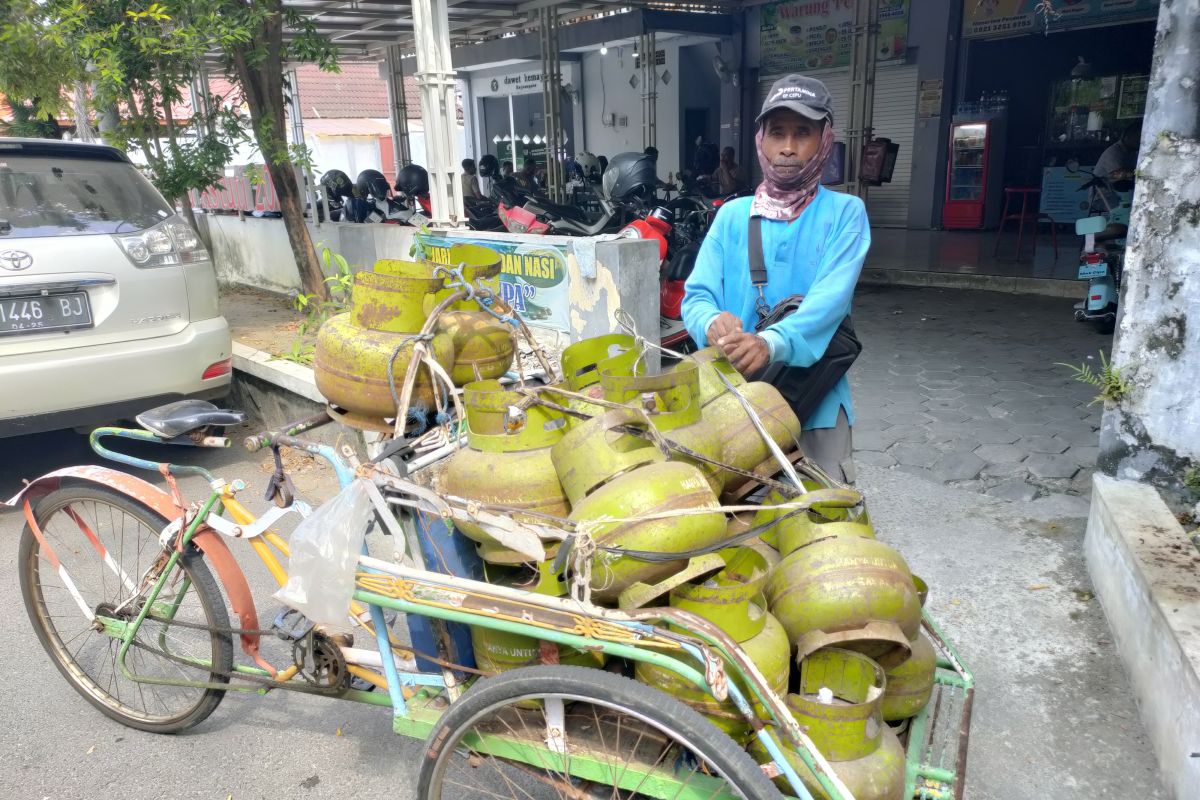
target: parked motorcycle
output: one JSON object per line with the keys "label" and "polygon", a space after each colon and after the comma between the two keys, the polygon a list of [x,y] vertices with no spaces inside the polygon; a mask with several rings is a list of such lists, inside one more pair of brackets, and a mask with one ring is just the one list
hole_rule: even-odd
{"label": "parked motorcycle", "polygon": [[[1133,181],[1111,181],[1104,177],[1093,174],[1092,179],[1080,187],[1079,191],[1090,190],[1105,211],[1076,220],[1075,226],[1076,234],[1085,237],[1077,275],[1080,280],[1089,280],[1084,300],[1075,306],[1075,320],[1092,322],[1101,334],[1110,334],[1114,331],[1122,276],[1126,241],[1123,230],[1128,228],[1130,203],[1119,197],[1117,192],[1127,192],[1132,189]],[[1118,197],[1118,202],[1114,208],[1111,197]],[[1097,241],[1099,235],[1104,241]]]}

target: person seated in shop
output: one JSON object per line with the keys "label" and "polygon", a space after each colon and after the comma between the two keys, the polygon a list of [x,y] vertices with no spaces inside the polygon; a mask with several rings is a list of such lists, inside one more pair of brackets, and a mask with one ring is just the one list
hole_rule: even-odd
{"label": "person seated in shop", "polygon": [[745,177],[741,168],[735,161],[735,152],[733,148],[727,146],[721,150],[719,166],[713,171],[711,179],[718,189],[721,196],[727,196],[745,191],[746,183]]}
{"label": "person seated in shop", "polygon": [[500,171],[500,177],[506,179],[514,177],[514,165],[512,161],[506,160],[501,164]]}
{"label": "person seated in shop", "polygon": [[537,186],[536,176],[538,165],[534,158],[528,156],[524,161],[522,171],[515,177],[520,186],[528,191],[536,190]]}
{"label": "person seated in shop", "polygon": [[476,163],[472,158],[462,160],[461,165],[463,172],[461,176],[462,193],[464,201],[477,200],[483,199],[484,196],[481,190],[477,173]]}
{"label": "person seated in shop", "polygon": [[[1119,140],[1110,145],[1101,155],[1092,171],[1095,176],[1106,180],[1108,185],[1092,189],[1090,214],[1104,214],[1120,205],[1121,199],[1117,191],[1127,191],[1134,178],[1142,130],[1142,124],[1140,120],[1126,126]],[[1125,224],[1110,223],[1104,232],[1096,237],[1100,240],[1124,237],[1127,232]]]}

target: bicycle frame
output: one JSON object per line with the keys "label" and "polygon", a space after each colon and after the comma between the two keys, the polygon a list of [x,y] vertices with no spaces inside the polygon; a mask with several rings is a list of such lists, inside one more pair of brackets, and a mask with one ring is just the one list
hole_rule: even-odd
{"label": "bicycle frame", "polygon": [[[494,585],[392,564],[362,555],[351,618],[374,632],[378,649],[367,659],[343,651],[349,673],[387,691],[387,695],[353,689],[338,689],[336,698],[393,708],[393,731],[408,736],[426,736],[441,712],[429,706],[410,706],[406,693],[416,696],[421,688],[448,690],[453,698],[460,687],[450,668],[435,674],[398,669],[384,609],[503,631],[653,664],[676,674],[720,700],[730,699],[745,718],[754,721],[754,732],[800,799],[812,797],[784,754],[782,741],[788,742],[832,799],[852,800],[852,796],[753,665],[721,630],[693,614],[665,609],[629,614],[563,599],[532,595]],[[154,510],[165,512],[164,498],[176,504],[174,512],[162,514],[172,521],[159,535],[167,560],[139,578],[143,583],[158,574],[125,602],[144,592],[146,600],[133,621],[94,615],[106,634],[121,641],[117,665],[126,679],[141,683],[264,693],[276,688],[330,696],[330,692],[297,677],[297,664],[277,671],[247,647],[243,633],[243,649],[259,666],[235,662],[231,677],[243,676],[259,685],[161,678],[133,674],[125,660],[135,636],[151,612],[169,615],[179,607],[159,603],[160,594],[177,573],[184,549],[195,542],[208,555],[214,539],[246,538],[275,581],[283,586],[288,574],[271,548],[288,557],[288,542],[265,526],[273,511],[260,520],[234,497],[246,486],[240,481],[226,483],[202,467],[154,462],[111,451],[98,443],[107,436],[160,443],[164,440],[146,431],[102,427],[92,433],[92,444],[98,454],[130,466],[158,471],[168,479],[174,497],[130,476],[123,476],[162,495]],[[301,448],[331,463],[343,487],[357,478],[356,469],[331,448],[283,435],[263,439],[260,443]],[[207,479],[211,492],[189,522],[174,482],[174,475],[195,474]],[[215,567],[231,599],[245,579],[235,561]],[[751,706],[756,701],[771,709],[778,731],[762,724]],[[727,664],[745,677],[754,697],[747,697],[729,677]],[[523,755],[529,764],[541,763],[555,751],[537,749]],[[208,660],[172,656],[199,669],[212,669]],[[148,497],[127,487],[119,488],[145,504]],[[667,616],[685,635],[668,632],[665,627]],[[507,757],[523,758],[510,744],[504,746]],[[499,614],[496,604],[507,604],[512,613]],[[417,490],[417,486],[393,479],[393,484]],[[27,485],[31,490],[51,475]],[[470,596],[478,602],[464,604],[462,598]],[[27,520],[34,523],[26,498]],[[377,509],[386,520],[388,508]]]}

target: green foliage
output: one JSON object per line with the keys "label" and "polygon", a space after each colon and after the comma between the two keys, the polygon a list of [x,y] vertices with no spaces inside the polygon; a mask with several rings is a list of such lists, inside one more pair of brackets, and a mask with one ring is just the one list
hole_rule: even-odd
{"label": "green foliage", "polygon": [[1194,466],[1186,470],[1183,477],[1183,485],[1194,494],[1200,494],[1200,467]]}
{"label": "green foliage", "polygon": [[315,359],[315,344],[307,343],[302,339],[297,337],[291,344],[290,350],[286,353],[276,356],[281,360],[289,361],[306,366],[312,366]]}
{"label": "green foliage", "polygon": [[9,101],[13,116],[12,121],[3,126],[3,134],[16,137],[43,138],[59,138],[61,134],[61,128],[54,118],[40,118],[37,111],[38,105],[37,99],[30,103],[21,102],[9,97]]}
{"label": "green foliage", "polygon": [[1065,367],[1071,371],[1075,380],[1096,387],[1099,392],[1089,405],[1102,402],[1110,406],[1118,403],[1129,395],[1133,388],[1131,382],[1122,376],[1120,368],[1109,363],[1102,349],[1099,353],[1101,366],[1098,372],[1093,366],[1085,362],[1078,366],[1057,362],[1056,365]]}
{"label": "green foliage", "polygon": [[328,299],[323,299],[314,293],[298,294],[293,301],[294,307],[306,316],[300,326],[299,333],[301,337],[317,331],[324,322],[332,316],[349,310],[354,279],[353,272],[345,258],[322,245],[321,259],[325,273],[330,273],[323,279],[328,293]]}
{"label": "green foliage", "polygon": [[74,54],[61,26],[60,7],[82,5],[82,0],[73,3],[47,2],[40,0],[4,0],[0,5],[0,93],[9,98],[32,99],[32,116],[39,119],[52,119],[65,112],[67,105],[61,89],[84,77],[83,65]]}

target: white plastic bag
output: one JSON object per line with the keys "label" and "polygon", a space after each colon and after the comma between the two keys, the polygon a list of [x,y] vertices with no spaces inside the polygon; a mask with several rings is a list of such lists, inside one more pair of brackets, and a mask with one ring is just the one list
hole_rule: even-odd
{"label": "white plastic bag", "polygon": [[349,607],[354,590],[358,557],[361,553],[366,530],[373,516],[374,511],[364,479],[356,479],[299,524],[290,538],[289,578],[286,584],[274,595],[277,600],[299,611],[313,623],[343,627],[348,625]]}

